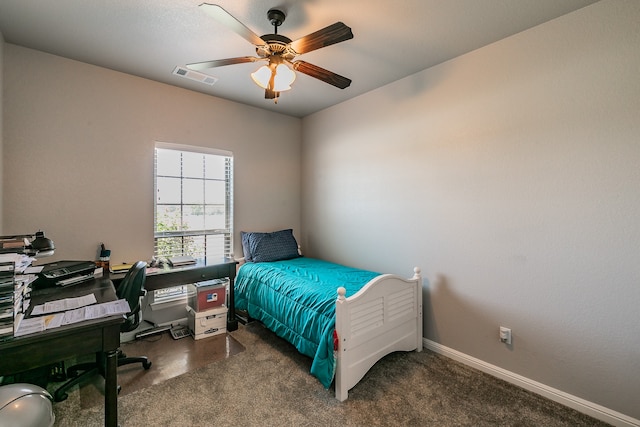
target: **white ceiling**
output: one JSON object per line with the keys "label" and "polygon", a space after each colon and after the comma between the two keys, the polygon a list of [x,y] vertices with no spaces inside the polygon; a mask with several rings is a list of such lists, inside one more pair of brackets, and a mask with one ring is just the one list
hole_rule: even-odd
{"label": "white ceiling", "polygon": [[209,69],[207,73],[219,79],[211,86],[173,75],[174,67],[196,62],[243,56],[255,56],[254,45],[216,21],[197,7],[203,0],[1,0],[0,5],[0,31],[7,42],[215,96],[298,117],[302,117],[351,98],[598,1],[595,0],[208,0],[221,6],[258,35],[274,33],[266,15],[268,10],[277,6],[288,16],[277,32],[294,40],[339,21],[351,27],[354,35],[353,39],[301,55],[301,59],[352,79],[351,86],[342,90],[300,73],[291,90],[282,93],[277,105],[271,100],[264,100],[264,91],[252,82],[250,75],[260,64],[247,63]]}

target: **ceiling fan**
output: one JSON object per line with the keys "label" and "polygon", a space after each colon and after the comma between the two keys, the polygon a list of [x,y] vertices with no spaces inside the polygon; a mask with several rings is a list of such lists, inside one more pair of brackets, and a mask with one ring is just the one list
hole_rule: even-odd
{"label": "ceiling fan", "polygon": [[306,53],[353,38],[352,29],[340,21],[294,41],[277,33],[277,29],[285,21],[285,13],[278,9],[270,9],[267,13],[267,17],[274,28],[274,33],[264,35],[260,37],[230,14],[219,5],[204,3],[199,6],[209,15],[255,45],[257,56],[247,56],[223,59],[187,64],[188,68],[199,71],[215,67],[251,62],[264,61],[268,63],[250,75],[256,83],[265,90],[265,99],[273,99],[276,103],[281,92],[291,89],[291,85],[296,77],[294,70],[310,76],[341,89],[345,89],[351,84],[351,80],[347,78],[302,60],[294,60],[297,56]]}

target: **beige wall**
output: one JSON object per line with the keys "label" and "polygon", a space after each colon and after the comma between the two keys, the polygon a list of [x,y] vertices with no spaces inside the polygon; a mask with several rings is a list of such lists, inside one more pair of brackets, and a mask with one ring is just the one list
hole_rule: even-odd
{"label": "beige wall", "polygon": [[[55,259],[94,259],[100,241],[112,250],[112,262],[129,262],[139,259],[150,259],[153,254],[153,154],[154,140],[230,150],[234,153],[235,177],[235,230],[269,230],[288,227],[300,232],[300,153],[301,119],[285,116],[24,48],[6,43],[5,52],[4,99],[4,204],[4,232],[9,233],[27,233],[42,228],[57,246]],[[240,240],[236,237],[235,252],[241,254]],[[275,128],[287,130],[276,133],[264,131]]]}
{"label": "beige wall", "polygon": [[[4,108],[4,233],[20,233],[42,228],[57,242],[56,258],[92,258],[100,240],[108,244],[118,261],[149,257],[152,250],[152,149],[154,140],[218,147],[236,153],[236,231],[293,227],[307,254],[380,271],[410,275],[414,264],[422,267],[425,278],[425,336],[431,342],[638,420],[637,397],[640,393],[640,324],[637,307],[640,296],[640,260],[638,256],[640,204],[640,143],[639,30],[640,4],[634,0],[607,0],[409,77],[302,120],[287,117],[11,45],[5,43],[2,101]],[[497,341],[499,325],[511,327],[515,338],[510,349]],[[264,130],[275,127],[288,130],[274,137]]]}
{"label": "beige wall", "polygon": [[[606,408],[640,420],[640,310],[640,78],[640,1],[610,0],[596,4],[419,73],[303,119],[303,245],[309,254],[366,268],[411,276],[413,265],[422,267],[425,278],[424,332],[427,340]],[[512,328],[513,344],[510,348],[498,341],[499,325]]]}

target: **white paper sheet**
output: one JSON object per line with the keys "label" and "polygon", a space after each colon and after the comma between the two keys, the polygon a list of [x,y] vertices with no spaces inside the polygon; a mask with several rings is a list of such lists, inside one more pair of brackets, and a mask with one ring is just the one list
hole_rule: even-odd
{"label": "white paper sheet", "polygon": [[94,294],[92,293],[84,296],[73,298],[69,298],[52,301],[34,307],[31,313],[32,316],[34,316],[51,313],[60,312],[71,310],[96,303],[97,301]]}
{"label": "white paper sheet", "polygon": [[115,301],[83,307],[73,310],[65,311],[62,323],[64,325],[80,322],[86,320],[88,320],[120,314],[124,314],[129,313],[130,309],[127,301],[123,299]]}
{"label": "white paper sheet", "polygon": [[35,333],[65,325],[71,324],[93,319],[128,313],[130,309],[128,302],[123,299],[114,301],[82,307],[75,309],[37,317],[25,318],[21,321],[17,330],[14,334],[15,337]]}

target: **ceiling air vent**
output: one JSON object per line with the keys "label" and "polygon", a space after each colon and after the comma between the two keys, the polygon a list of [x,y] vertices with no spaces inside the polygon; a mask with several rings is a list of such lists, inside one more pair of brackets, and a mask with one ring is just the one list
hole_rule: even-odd
{"label": "ceiling air vent", "polygon": [[185,68],[185,67],[178,66],[174,69],[173,74],[182,77],[212,86],[219,80],[215,77]]}

